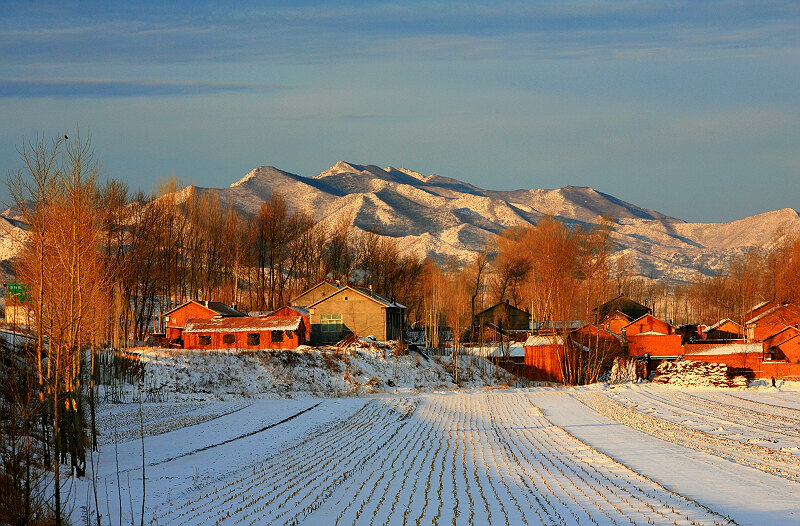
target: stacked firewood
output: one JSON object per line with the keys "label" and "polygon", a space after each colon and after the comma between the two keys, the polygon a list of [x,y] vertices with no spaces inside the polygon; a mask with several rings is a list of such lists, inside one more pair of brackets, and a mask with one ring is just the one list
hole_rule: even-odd
{"label": "stacked firewood", "polygon": [[662,362],[657,368],[653,382],[673,385],[683,387],[747,387],[747,379],[742,376],[732,376],[727,365],[719,363],[710,363],[688,360],[682,360],[671,362]]}

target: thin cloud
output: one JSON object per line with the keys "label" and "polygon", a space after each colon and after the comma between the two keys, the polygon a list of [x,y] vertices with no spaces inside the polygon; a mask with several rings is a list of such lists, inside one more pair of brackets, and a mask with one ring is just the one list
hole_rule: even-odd
{"label": "thin cloud", "polygon": [[702,53],[707,50],[754,48],[800,48],[796,29],[800,11],[795,2],[761,2],[757,6],[727,2],[676,2],[628,1],[519,4],[504,2],[489,6],[471,3],[417,3],[411,4],[355,2],[322,5],[248,6],[222,10],[128,5],[121,7],[102,7],[78,15],[50,6],[46,16],[31,8],[17,7],[0,26],[0,63],[24,65],[55,63],[115,63],[164,64],[194,62],[271,62],[311,63],[339,59],[355,60],[400,55],[417,59],[540,57],[549,59],[577,55],[633,53],[655,49],[667,52]]}
{"label": "thin cloud", "polygon": [[221,83],[197,81],[138,81],[103,79],[0,79],[0,98],[23,97],[29,98],[44,97],[115,97],[203,95],[230,92],[259,92],[286,89],[287,86],[260,84],[230,83]]}

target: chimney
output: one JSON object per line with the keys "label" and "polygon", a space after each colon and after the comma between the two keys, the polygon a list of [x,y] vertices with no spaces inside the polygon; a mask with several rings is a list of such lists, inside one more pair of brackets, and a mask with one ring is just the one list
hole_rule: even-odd
{"label": "chimney", "polygon": [[204,300],[204,304],[206,308],[207,306],[208,308],[209,302],[208,300]]}

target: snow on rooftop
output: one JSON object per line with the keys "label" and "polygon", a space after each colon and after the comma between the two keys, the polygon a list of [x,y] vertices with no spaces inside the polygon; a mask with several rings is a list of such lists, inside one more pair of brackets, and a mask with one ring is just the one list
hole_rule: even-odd
{"label": "snow on rooftop", "polygon": [[763,345],[760,343],[736,343],[734,344],[722,344],[714,346],[710,348],[703,346],[705,349],[694,352],[691,351],[691,344],[684,347],[686,357],[687,356],[710,356],[736,354],[761,354],[763,351]]}
{"label": "snow on rooftop", "polygon": [[301,316],[275,316],[271,317],[257,317],[216,318],[209,320],[188,320],[183,333],[209,333],[207,332],[218,333],[244,332],[253,331],[293,331],[298,329],[302,320]]}
{"label": "snow on rooftop", "polygon": [[526,347],[532,347],[554,345],[563,345],[564,342],[562,336],[544,336],[530,335],[523,345]]}

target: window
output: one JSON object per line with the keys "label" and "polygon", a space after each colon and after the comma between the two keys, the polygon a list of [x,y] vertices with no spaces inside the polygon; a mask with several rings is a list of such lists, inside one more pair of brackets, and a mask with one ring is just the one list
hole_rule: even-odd
{"label": "window", "polygon": [[199,345],[202,346],[207,346],[211,344],[211,336],[209,335],[200,335],[198,341]]}
{"label": "window", "polygon": [[337,333],[341,332],[342,328],[342,314],[321,314],[320,317],[321,332],[326,333]]}
{"label": "window", "polygon": [[223,343],[228,344],[234,344],[235,342],[235,335],[233,334],[225,334],[222,339]]}
{"label": "window", "polygon": [[248,333],[247,338],[247,345],[249,346],[260,345],[260,333]]}
{"label": "window", "polygon": [[283,340],[283,331],[277,330],[273,330],[275,331],[271,331],[271,341],[274,342],[282,342]]}

